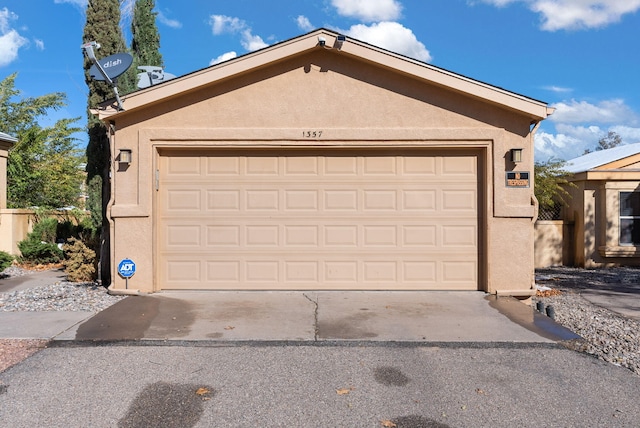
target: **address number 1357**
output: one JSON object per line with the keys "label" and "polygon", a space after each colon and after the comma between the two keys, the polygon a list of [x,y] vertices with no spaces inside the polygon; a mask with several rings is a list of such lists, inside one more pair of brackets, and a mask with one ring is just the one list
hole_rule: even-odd
{"label": "address number 1357", "polygon": [[316,131],[306,130],[308,131],[303,131],[302,134],[303,138],[320,138],[322,135],[323,131],[321,130],[314,130]]}

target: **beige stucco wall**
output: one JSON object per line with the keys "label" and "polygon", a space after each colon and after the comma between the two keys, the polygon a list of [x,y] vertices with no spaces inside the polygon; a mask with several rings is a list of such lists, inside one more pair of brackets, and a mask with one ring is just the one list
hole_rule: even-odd
{"label": "beige stucco wall", "polygon": [[539,220],[535,222],[534,266],[537,268],[543,268],[553,266],[569,266],[573,265],[573,224],[562,220]]}
{"label": "beige stucco wall", "polygon": [[[112,137],[114,159],[122,148],[133,149],[133,162],[128,166],[114,165],[113,198],[109,217],[113,223],[112,259],[114,288],[125,288],[125,282],[115,271],[118,261],[129,256],[137,263],[137,272],[129,282],[129,287],[154,292],[154,219],[155,165],[158,147],[270,147],[277,146],[350,147],[456,147],[477,148],[482,150],[481,185],[480,288],[493,292],[500,290],[529,290],[533,282],[533,188],[506,188],[505,171],[533,171],[533,151],[530,133],[530,118],[492,104],[383,68],[329,51],[319,49],[215,84],[139,110],[120,113],[112,120],[115,132]],[[509,150],[514,147],[524,148],[524,161],[516,165],[509,160]],[[322,138],[304,138],[305,131],[322,131]]]}
{"label": "beige stucco wall", "polygon": [[18,248],[17,243],[25,239],[28,233],[32,231],[34,216],[34,211],[23,209],[0,209],[0,250],[5,251],[17,256],[21,254]]}

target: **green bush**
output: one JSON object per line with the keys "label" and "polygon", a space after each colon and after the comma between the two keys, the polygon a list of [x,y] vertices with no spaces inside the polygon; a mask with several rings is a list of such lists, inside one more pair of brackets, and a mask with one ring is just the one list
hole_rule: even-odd
{"label": "green bush", "polygon": [[63,257],[63,253],[56,243],[56,234],[58,225],[58,221],[54,218],[43,218],[34,225],[33,231],[28,234],[25,240],[19,242],[18,247],[21,252],[20,262],[39,264],[56,263],[61,261]]}
{"label": "green bush", "polygon": [[95,267],[96,253],[84,244],[81,240],[71,237],[63,247],[65,258],[63,262],[67,276],[69,281],[76,282],[86,282],[96,280],[96,271]]}
{"label": "green bush", "polygon": [[0,251],[0,272],[4,271],[7,267],[9,267],[14,259],[14,257],[10,254],[6,252],[2,251]]}
{"label": "green bush", "polygon": [[54,243],[48,243],[27,238],[17,244],[22,254],[19,260],[22,262],[26,262],[36,264],[40,264],[57,263],[61,261],[63,257],[63,251]]}
{"label": "green bush", "polygon": [[55,243],[57,235],[58,223],[58,219],[51,217],[39,219],[39,221],[33,225],[33,231],[27,235],[27,240],[31,240],[40,242]]}

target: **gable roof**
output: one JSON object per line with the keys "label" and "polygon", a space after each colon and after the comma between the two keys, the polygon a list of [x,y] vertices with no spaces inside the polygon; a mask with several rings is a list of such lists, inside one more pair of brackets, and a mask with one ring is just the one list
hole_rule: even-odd
{"label": "gable roof", "polygon": [[[125,112],[118,112],[113,102],[106,102],[98,113],[102,119],[115,115],[121,114],[183,94],[214,83],[228,77],[262,67],[271,63],[308,52],[315,49],[327,49],[337,54],[356,57],[448,89],[490,102],[529,117],[532,121],[537,123],[553,113],[554,109],[549,107],[546,103],[442,69],[426,63],[350,38],[341,41],[342,36],[333,31],[322,28],[303,35],[191,73],[135,92],[127,95],[124,104]],[[324,44],[319,43],[324,38]]]}
{"label": "gable roof", "polygon": [[622,145],[610,149],[595,151],[568,161],[564,169],[569,172],[574,173],[584,172],[596,169],[601,170],[618,169],[624,166],[640,161],[640,143],[634,143],[636,144]]}

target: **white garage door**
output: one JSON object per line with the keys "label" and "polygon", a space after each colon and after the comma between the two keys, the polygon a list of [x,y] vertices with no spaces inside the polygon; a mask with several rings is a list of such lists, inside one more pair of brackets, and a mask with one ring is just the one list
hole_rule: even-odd
{"label": "white garage door", "polygon": [[281,149],[277,151],[162,151],[159,160],[159,190],[157,196],[157,289],[349,289],[420,290],[437,289],[478,290],[478,155],[466,152],[441,152],[413,150],[394,151],[373,149],[320,151]]}

